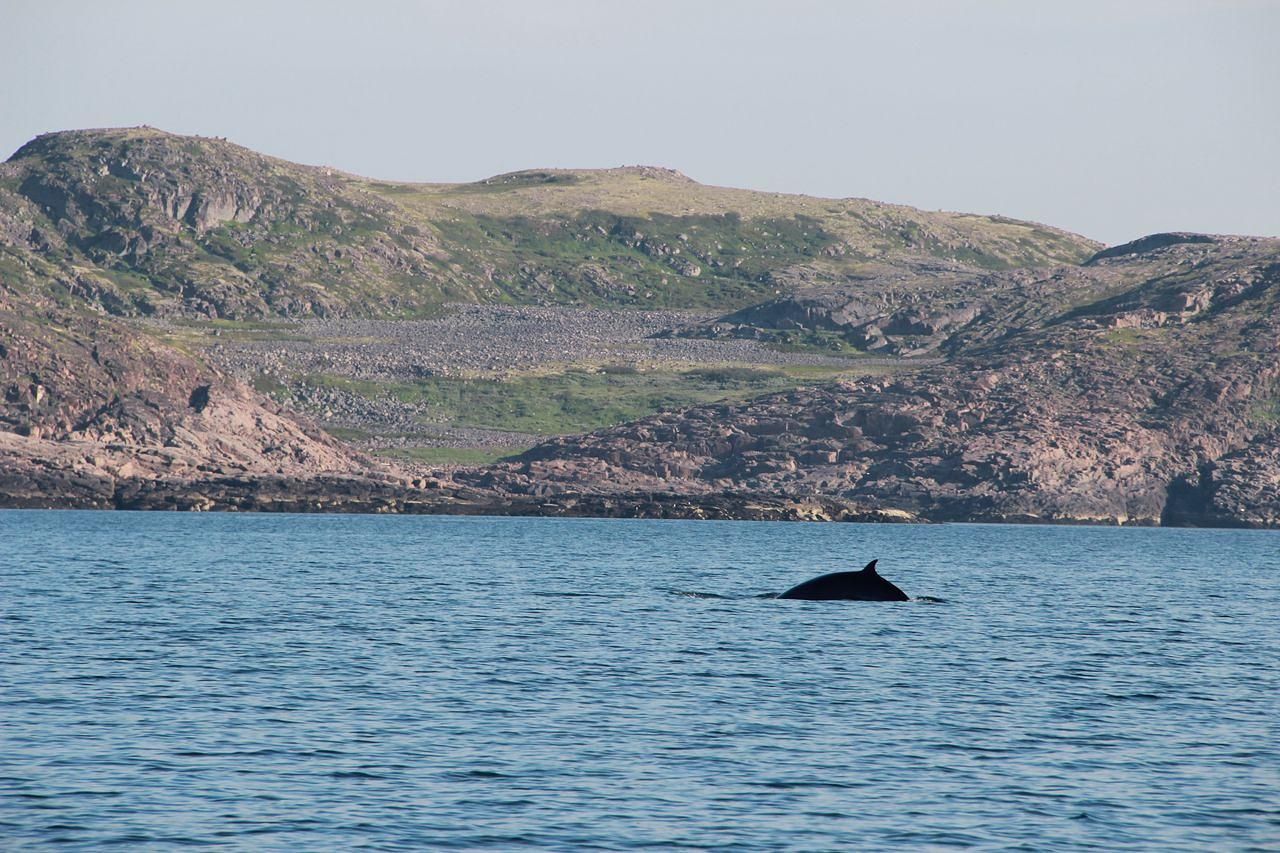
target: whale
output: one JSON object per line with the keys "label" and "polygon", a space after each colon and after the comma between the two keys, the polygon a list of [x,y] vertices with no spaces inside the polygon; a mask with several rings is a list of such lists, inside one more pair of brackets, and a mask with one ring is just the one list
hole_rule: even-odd
{"label": "whale", "polygon": [[831,573],[808,580],[778,595],[778,599],[811,600],[890,601],[909,601],[909,597],[895,585],[878,574],[876,568],[878,560],[873,559],[862,570]]}

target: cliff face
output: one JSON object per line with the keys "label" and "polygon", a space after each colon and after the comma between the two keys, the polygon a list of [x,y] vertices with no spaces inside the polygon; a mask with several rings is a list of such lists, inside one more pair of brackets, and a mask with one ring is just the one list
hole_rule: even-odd
{"label": "cliff face", "polygon": [[579,491],[827,495],[869,506],[907,510],[938,520],[1030,520],[1273,525],[1280,523],[1276,425],[1280,415],[1280,241],[1221,237],[1100,258],[1075,274],[1093,277],[1099,291],[1120,287],[1120,293],[1051,316],[1037,327],[970,344],[954,359],[906,374],[764,397],[742,406],[698,407],[583,436],[555,439],[529,451],[518,461],[478,480],[510,490],[548,494]]}

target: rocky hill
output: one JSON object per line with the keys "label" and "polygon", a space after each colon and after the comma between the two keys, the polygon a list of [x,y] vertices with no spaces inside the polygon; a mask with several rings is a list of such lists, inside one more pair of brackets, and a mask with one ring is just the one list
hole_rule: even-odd
{"label": "rocky hill", "polygon": [[739,495],[831,496],[867,507],[903,510],[936,520],[995,520],[1276,526],[1280,515],[1280,240],[1196,237],[1147,241],[1101,253],[1080,269],[1056,272],[1037,284],[1077,275],[1089,283],[1083,290],[1115,294],[1061,311],[1020,330],[1011,327],[998,337],[982,334],[980,312],[947,340],[966,339],[953,358],[909,373],[765,396],[743,404],[696,407],[581,436],[558,438],[527,451],[517,462],[470,476],[478,484],[551,498],[583,491],[629,495],[658,491],[690,496]]}
{"label": "rocky hill", "polygon": [[444,301],[505,301],[520,304],[583,304],[613,307],[743,307],[795,282],[837,280],[863,264],[917,260],[993,268],[1079,261],[1101,247],[1063,231],[1002,218],[928,212],[862,200],[830,200],[702,186],[670,170],[639,167],[593,171],[531,171],[464,185],[391,184],[269,158],[222,140],[176,136],[149,128],[55,133],[32,140],[0,167],[0,246],[10,263],[26,263],[29,252],[74,266],[55,286],[112,314],[246,318],[268,316],[406,316],[429,313]]}
{"label": "rocky hill", "polygon": [[258,394],[195,359],[118,322],[0,289],[0,500],[4,505],[103,508],[319,508],[409,486],[399,474],[354,451]]}
{"label": "rocky hill", "polygon": [[[665,168],[524,171],[464,185],[390,183],[272,159],[224,141],[138,129],[53,133],[26,144],[0,170],[0,505],[567,513],[720,517],[1026,520],[1280,526],[1280,240],[1169,233],[1110,248],[1049,227],[995,217],[927,212],[860,199],[830,200],[704,186]],[[480,467],[412,465],[369,456],[323,431],[311,414],[348,439],[382,432],[401,442],[444,412],[487,435],[526,435],[516,459]],[[439,320],[447,304],[508,305]],[[629,339],[629,333],[670,317],[655,340]],[[297,327],[296,318],[327,318],[324,332]],[[642,308],[634,323],[600,319]]]}

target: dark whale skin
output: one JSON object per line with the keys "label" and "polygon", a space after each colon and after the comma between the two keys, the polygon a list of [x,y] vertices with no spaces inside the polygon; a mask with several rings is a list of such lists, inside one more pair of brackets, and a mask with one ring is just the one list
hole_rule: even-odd
{"label": "dark whale skin", "polygon": [[877,560],[872,560],[864,569],[854,572],[840,572],[824,575],[804,582],[778,595],[778,599],[813,600],[892,601],[909,601],[909,597],[895,585],[877,574],[876,569]]}

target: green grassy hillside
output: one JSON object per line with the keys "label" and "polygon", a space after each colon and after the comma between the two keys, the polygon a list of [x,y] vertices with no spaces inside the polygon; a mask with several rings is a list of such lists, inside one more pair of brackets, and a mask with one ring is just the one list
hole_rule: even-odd
{"label": "green grassy hillside", "polygon": [[836,200],[704,186],[670,170],[643,167],[519,172],[465,185],[388,183],[266,157],[222,140],[176,136],[148,128],[64,132],[40,137],[22,147],[0,170],[0,265],[56,264],[65,275],[34,274],[48,291],[94,304],[111,313],[250,318],[268,316],[422,316],[451,301],[732,309],[763,300],[794,283],[839,283],[868,265],[929,263],[995,269],[1079,262],[1098,249],[1097,244],[1063,231],[1003,218],[923,211],[859,199]]}

